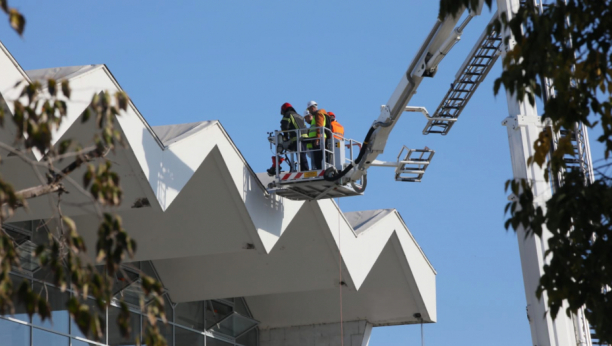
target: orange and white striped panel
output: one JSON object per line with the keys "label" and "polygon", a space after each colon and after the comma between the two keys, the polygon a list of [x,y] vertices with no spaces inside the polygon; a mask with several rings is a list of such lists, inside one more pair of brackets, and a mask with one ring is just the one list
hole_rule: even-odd
{"label": "orange and white striped panel", "polygon": [[325,170],[313,170],[315,171],[297,172],[281,173],[280,176],[280,180],[283,181],[289,181],[298,180],[311,179],[322,178]]}

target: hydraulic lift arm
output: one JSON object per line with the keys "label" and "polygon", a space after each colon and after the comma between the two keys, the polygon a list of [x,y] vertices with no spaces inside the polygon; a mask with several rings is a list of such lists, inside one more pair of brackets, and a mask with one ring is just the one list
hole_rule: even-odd
{"label": "hydraulic lift arm", "polygon": [[346,176],[352,181],[358,180],[366,173],[368,168],[374,163],[378,155],[383,153],[390,133],[404,111],[408,103],[423,79],[427,77],[433,77],[437,71],[437,67],[440,62],[460,38],[462,31],[473,17],[480,14],[483,2],[481,0],[479,8],[471,12],[461,25],[455,28],[460,16],[448,16],[443,20],[438,19],[420,48],[386,105],[381,107],[381,113],[368,132],[359,155],[355,161],[355,166],[350,166],[342,172],[330,178],[330,180],[336,180]]}

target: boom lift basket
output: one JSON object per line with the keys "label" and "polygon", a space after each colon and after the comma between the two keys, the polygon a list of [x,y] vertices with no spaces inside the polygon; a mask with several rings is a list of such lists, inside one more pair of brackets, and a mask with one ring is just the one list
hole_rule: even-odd
{"label": "boom lift basket", "polygon": [[[327,127],[305,129],[307,131],[320,129],[320,137],[304,137],[304,129],[283,131],[273,131],[268,138],[276,158],[275,162],[280,162],[280,158],[287,157],[290,168],[289,172],[280,171],[280,165],[276,165],[276,170],[272,182],[268,184],[267,192],[295,200],[315,200],[327,198],[333,198],[362,195],[363,188],[362,181],[352,182],[345,178],[334,181],[325,180],[325,172],[341,171],[353,162],[353,157],[358,154],[361,143],[332,133]],[[300,170],[301,156],[305,153],[309,156],[311,170],[305,171]],[[321,157],[320,168],[313,169],[315,157]],[[293,142],[287,139],[294,137]],[[319,146],[315,145],[318,140]],[[292,131],[295,135],[291,136]]]}

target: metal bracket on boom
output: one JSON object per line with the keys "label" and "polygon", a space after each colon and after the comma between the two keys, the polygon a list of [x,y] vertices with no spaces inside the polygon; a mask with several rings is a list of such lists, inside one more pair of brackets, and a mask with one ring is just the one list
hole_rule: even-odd
{"label": "metal bracket on boom", "polygon": [[420,182],[435,153],[435,151],[426,147],[423,149],[411,149],[404,146],[403,147],[398,155],[396,162],[389,162],[376,160],[372,161],[371,166],[390,167],[395,167],[395,181],[414,182]]}
{"label": "metal bracket on boom", "polygon": [[447,119],[447,118],[431,116],[428,112],[425,107],[418,107],[406,106],[405,109],[406,112],[421,112],[425,117],[428,121],[428,123],[435,121],[443,121],[441,120],[453,122],[457,121],[457,119]]}

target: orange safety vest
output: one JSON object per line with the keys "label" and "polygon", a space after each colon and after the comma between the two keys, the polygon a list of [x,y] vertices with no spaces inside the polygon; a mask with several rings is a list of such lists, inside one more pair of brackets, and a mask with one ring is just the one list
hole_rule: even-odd
{"label": "orange safety vest", "polygon": [[331,124],[332,132],[335,134],[339,134],[333,136],[338,139],[342,139],[344,136],[344,127],[335,120],[333,120],[332,122],[331,120]]}

